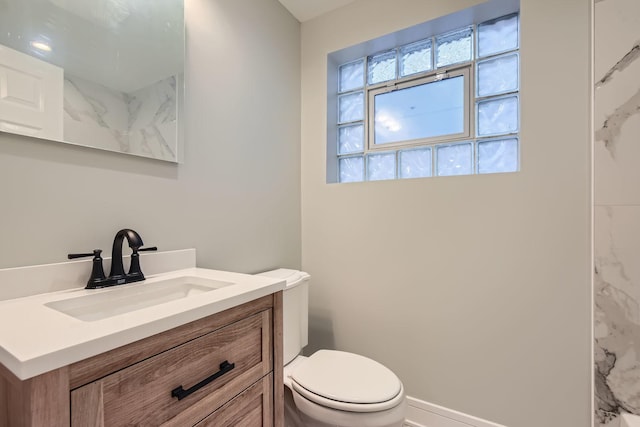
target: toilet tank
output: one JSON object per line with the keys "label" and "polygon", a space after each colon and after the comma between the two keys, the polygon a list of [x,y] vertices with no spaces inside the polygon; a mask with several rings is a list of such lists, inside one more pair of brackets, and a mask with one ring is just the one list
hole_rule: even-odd
{"label": "toilet tank", "polygon": [[286,287],[283,292],[283,338],[284,360],[285,365],[295,358],[308,343],[308,300],[309,280],[310,276],[307,273],[296,270],[284,269],[278,269],[259,274],[266,276],[286,280]]}

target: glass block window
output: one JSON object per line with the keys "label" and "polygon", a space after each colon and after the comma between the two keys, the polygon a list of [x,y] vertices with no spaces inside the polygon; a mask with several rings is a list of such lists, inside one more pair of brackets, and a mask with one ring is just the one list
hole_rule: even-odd
{"label": "glass block window", "polygon": [[399,55],[400,65],[400,75],[403,77],[418,73],[429,71],[433,69],[432,48],[432,41],[428,39],[422,41],[401,47]]}
{"label": "glass block window", "polygon": [[367,64],[368,62],[368,84],[374,84],[391,80],[396,78],[396,61],[397,52],[393,50],[384,53],[368,57]]}
{"label": "glass block window", "polygon": [[484,57],[503,52],[517,50],[519,47],[519,19],[518,15],[512,15],[503,17],[490,21],[478,25],[478,57]]}
{"label": "glass block window", "polygon": [[367,179],[371,181],[380,180],[395,179],[396,159],[396,152],[391,152],[389,153],[381,153],[369,154],[367,157]]}
{"label": "glass block window", "polygon": [[339,123],[343,123],[363,120],[364,116],[364,97],[363,92],[350,93],[352,94],[343,95],[339,97]]}
{"label": "glass block window", "polygon": [[518,132],[518,96],[510,96],[502,98],[494,98],[478,102],[477,109],[477,132],[478,136],[483,136],[505,134]]}
{"label": "glass block window", "polygon": [[339,74],[339,92],[346,92],[351,90],[364,88],[364,60],[360,59],[351,63],[345,64],[340,67]]}
{"label": "glass block window", "polygon": [[399,178],[419,178],[432,176],[432,151],[431,147],[425,147],[421,148],[404,150],[399,151]]}
{"label": "glass block window", "polygon": [[437,58],[436,63],[438,68],[443,67],[462,62],[468,62],[472,60],[472,39],[473,31],[471,28],[467,28],[460,31],[456,31],[448,34],[436,37],[436,50]]}
{"label": "glass block window", "polygon": [[514,172],[518,170],[518,140],[514,138],[509,139],[480,141],[478,144],[478,173],[482,174],[486,173],[505,172]]}
{"label": "glass block window", "polygon": [[517,53],[509,54],[491,58],[477,63],[477,96],[482,97],[518,91],[519,87],[519,57]]}
{"label": "glass block window", "polygon": [[517,172],[520,167],[519,24],[519,14],[513,14],[438,34],[425,34],[423,38],[346,62],[337,67],[338,77],[336,100],[335,139],[328,142],[336,154],[338,182],[354,182],[480,174]]}
{"label": "glass block window", "polygon": [[437,146],[437,175],[440,176],[463,175],[468,175],[473,173],[473,144],[469,143],[460,143],[462,144],[442,145]]}
{"label": "glass block window", "polygon": [[364,180],[364,156],[355,156],[353,157],[345,157],[339,159],[339,174],[340,182],[359,182]]}
{"label": "glass block window", "polygon": [[364,126],[360,123],[355,125],[343,126],[339,128],[338,133],[339,144],[338,153],[339,155],[363,152],[364,150]]}

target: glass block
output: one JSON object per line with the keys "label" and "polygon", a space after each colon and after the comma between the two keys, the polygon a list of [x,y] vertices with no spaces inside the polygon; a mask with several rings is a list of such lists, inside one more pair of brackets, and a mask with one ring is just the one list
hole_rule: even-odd
{"label": "glass block", "polygon": [[449,65],[461,62],[470,61],[472,58],[472,31],[470,27],[465,29],[443,35],[436,38],[436,63],[438,68]]}
{"label": "glass block", "polygon": [[478,136],[484,136],[501,134],[517,132],[519,127],[518,112],[518,96],[507,97],[478,102],[477,107],[477,132]]}
{"label": "glass block", "polygon": [[472,158],[473,156],[472,143],[461,143],[461,144],[437,146],[437,175],[440,176],[464,175],[473,174]]}
{"label": "glass block", "polygon": [[399,151],[399,174],[400,178],[413,178],[428,177],[432,176],[432,156],[430,147],[408,150]]}
{"label": "glass block", "polygon": [[368,80],[369,84],[374,84],[395,79],[396,77],[396,51],[392,50],[387,52],[368,57]]}
{"label": "glass block", "polygon": [[487,173],[513,172],[518,170],[518,139],[506,139],[504,140],[495,140],[478,142],[478,173],[484,174]]}
{"label": "glass block", "polygon": [[367,179],[370,181],[382,180],[395,179],[396,159],[395,152],[391,152],[389,153],[371,154],[367,156]]}
{"label": "glass block", "polygon": [[350,91],[356,89],[362,88],[364,85],[364,59],[362,59],[357,61],[342,65],[339,71],[339,91],[342,92]]}
{"label": "glass block", "polygon": [[464,76],[458,76],[443,80],[430,82],[391,92],[381,93],[374,96],[374,144],[377,145],[460,133],[464,132]]}
{"label": "glass block", "polygon": [[405,76],[430,70],[432,69],[432,41],[429,39],[404,46],[400,50],[400,75]]}
{"label": "glass block", "polygon": [[518,54],[510,54],[503,56],[494,58],[477,63],[477,95],[480,97],[499,94],[518,90],[519,84],[518,78],[519,60]]}
{"label": "glass block", "polygon": [[519,44],[519,19],[517,14],[505,17],[478,25],[478,57],[482,57],[518,48]]}
{"label": "glass block", "polygon": [[339,96],[339,122],[343,123],[363,120],[364,116],[364,96],[362,92]]}
{"label": "glass block", "polygon": [[357,157],[351,157],[343,158],[339,159],[339,182],[343,183],[352,182],[360,182],[364,180],[364,158],[361,156]]}
{"label": "glass block", "polygon": [[364,126],[360,124],[358,125],[346,126],[338,128],[338,154],[347,154],[359,152],[364,152]]}

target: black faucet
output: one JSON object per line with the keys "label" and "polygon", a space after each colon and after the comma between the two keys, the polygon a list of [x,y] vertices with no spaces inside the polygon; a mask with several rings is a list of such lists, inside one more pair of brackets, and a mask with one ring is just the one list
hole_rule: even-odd
{"label": "black faucet", "polygon": [[[109,278],[118,281],[123,279],[127,279],[124,283],[145,280],[140,268],[138,251],[143,246],[143,242],[139,234],[133,230],[129,229],[123,229],[118,231],[114,239],[112,250],[112,261],[110,274]],[[123,265],[122,252],[122,248],[125,236],[129,246],[132,249],[131,262],[129,273],[125,274]]]}
{"label": "black faucet", "polygon": [[[73,254],[69,254],[67,258],[71,259],[89,256],[93,256],[93,267],[91,275],[87,283],[86,289],[95,289],[145,280],[145,278],[140,268],[139,255],[139,251],[155,251],[158,247],[142,248],[143,242],[139,234],[133,230],[129,229],[122,229],[116,233],[113,244],[112,251],[112,263],[109,277],[105,277],[104,271],[102,265],[101,250],[96,248],[93,253]],[[123,242],[126,237],[129,246],[132,250],[130,267],[128,273],[124,272],[122,253]]]}

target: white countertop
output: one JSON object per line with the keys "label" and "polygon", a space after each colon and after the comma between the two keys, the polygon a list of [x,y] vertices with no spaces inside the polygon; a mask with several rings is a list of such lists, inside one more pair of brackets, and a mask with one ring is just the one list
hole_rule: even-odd
{"label": "white countertop", "polygon": [[[77,288],[0,301],[0,363],[20,379],[24,380],[153,335],[219,312],[284,289],[285,283],[282,279],[197,268],[190,268],[146,277],[145,281],[96,290]],[[103,292],[127,286],[152,286],[154,282],[181,276],[189,276],[238,283],[194,296],[180,299],[94,321],[82,321],[46,306],[50,302]]]}

